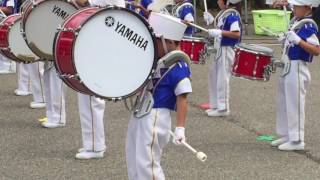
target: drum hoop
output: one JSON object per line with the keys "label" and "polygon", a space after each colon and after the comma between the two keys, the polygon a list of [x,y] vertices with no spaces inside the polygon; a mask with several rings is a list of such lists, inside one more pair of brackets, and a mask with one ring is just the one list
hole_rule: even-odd
{"label": "drum hoop", "polygon": [[[145,80],[143,84],[137,89],[131,93],[123,96],[117,97],[106,97],[96,93],[91,90],[83,83],[83,85],[93,93],[94,93],[95,96],[105,99],[110,100],[121,100],[130,97],[134,95],[144,88],[147,84],[149,79],[150,80],[152,78],[155,72],[156,66],[157,65],[156,61],[158,57],[156,49],[156,37],[154,33],[152,28],[144,18],[135,12],[131,10],[125,8],[114,6],[107,6],[103,8],[99,8],[99,10],[93,14],[88,17],[87,19],[82,22],[82,26],[83,26],[90,20],[94,17],[107,10],[121,10],[126,11],[133,15],[139,19],[144,23],[148,30],[152,38],[152,42],[154,45],[154,57],[153,64],[148,76]],[[74,38],[73,45],[74,48],[75,43],[77,40],[78,36],[77,36]],[[72,60],[74,60],[74,51],[72,51]],[[82,78],[80,77],[79,77],[80,79]]]}
{"label": "drum hoop", "polygon": [[181,41],[198,42],[202,42],[205,43],[205,38],[199,37],[183,37],[183,39]]}
{"label": "drum hoop", "polygon": [[[63,29],[59,30],[55,33],[53,50],[54,54],[53,52],[54,59],[54,63],[53,63],[55,67],[59,73],[62,72],[58,65],[56,61],[56,49],[57,51],[56,44],[57,46],[56,42],[58,38],[58,37],[62,31],[62,30]],[[63,22],[61,26],[63,28],[68,22],[69,24],[69,20],[75,16],[85,11],[92,9],[99,9],[99,7],[86,7],[77,11],[71,15]],[[62,81],[68,85],[71,88],[77,92],[79,92],[84,94],[88,93],[83,91],[82,91],[76,88],[70,83],[68,79],[61,76],[59,76]],[[74,60],[73,53],[73,48],[75,44],[75,39],[77,38],[74,38],[72,44],[72,60],[71,62],[74,69],[76,69],[75,62],[74,64],[73,58]],[[97,96],[97,94],[96,94],[92,91],[83,83],[81,83],[91,94],[89,95],[93,95]],[[78,73],[77,71],[74,73]],[[77,31],[77,30],[78,29],[74,30]]]}
{"label": "drum hoop", "polygon": [[236,45],[235,48],[238,49],[248,52],[250,52],[254,54],[258,54],[268,56],[273,57],[273,53],[266,52],[260,51],[254,51],[254,50],[243,47],[239,46],[241,45]]}
{"label": "drum hoop", "polygon": [[[8,25],[6,26],[8,26],[8,30],[7,34],[8,36],[9,34],[11,30],[11,28],[20,18],[21,20],[21,15],[19,14],[13,14],[11,15],[10,15],[5,18],[4,19],[0,24],[0,26]],[[4,55],[6,57],[15,61],[24,63],[26,61],[18,57],[14,54],[13,53],[10,48],[9,40],[7,35],[7,42],[6,43],[8,44],[8,48],[7,52],[11,55],[8,56],[6,52],[5,54],[4,51],[7,51],[2,48],[0,48],[1,51],[0,51],[2,55]],[[5,20],[10,19],[8,18],[12,18],[13,17],[17,17],[17,18],[13,20],[11,24],[3,24]]]}
{"label": "drum hoop", "polygon": [[[22,14],[21,26],[20,29],[24,36],[24,40],[25,40],[27,45],[32,52],[41,59],[53,61],[54,55],[47,54],[39,49],[38,47],[31,47],[32,46],[34,46],[32,42],[32,44],[29,44],[28,40],[27,40],[25,28],[26,26],[26,21],[34,8],[37,6],[38,6],[43,3],[51,1],[60,1],[65,2],[71,5],[77,9],[79,8],[74,5],[74,4],[69,2],[66,0],[40,0],[36,2],[35,1],[30,3],[30,4],[25,7],[25,12],[26,13]],[[34,48],[35,48],[37,49],[35,50]],[[54,44],[53,45],[54,47]]]}

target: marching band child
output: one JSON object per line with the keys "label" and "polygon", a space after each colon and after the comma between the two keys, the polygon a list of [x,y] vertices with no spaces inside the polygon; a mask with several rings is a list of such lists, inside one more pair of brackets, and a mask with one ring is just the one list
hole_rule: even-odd
{"label": "marching band child", "polygon": [[[176,10],[176,16],[182,20],[187,22],[192,23],[194,22],[194,8],[192,4],[187,0],[175,0],[176,5],[177,3],[178,8]],[[188,26],[185,32],[185,36],[193,36],[194,32],[194,28],[192,26]]]}
{"label": "marching band child", "polygon": [[[235,9],[231,12],[220,16],[218,20],[217,29],[209,29],[209,37],[215,37],[218,45],[216,54],[213,61],[212,65],[209,71],[209,79],[208,83],[209,89],[209,95],[210,109],[206,110],[207,116],[226,116],[230,114],[229,101],[229,94],[230,88],[229,84],[231,73],[231,66],[233,65],[235,54],[233,47],[240,42],[242,33],[241,22],[241,18],[239,14]],[[218,4],[221,10],[226,10],[231,8],[242,0],[218,0]],[[212,24],[212,18],[208,18],[213,16],[209,13],[204,13],[204,19],[206,22],[211,21]]]}
{"label": "marching band child", "polygon": [[[160,68],[159,72],[157,72],[153,80],[155,85],[153,94],[154,104],[152,110],[146,115],[139,118],[132,115],[128,127],[126,145],[126,157],[128,174],[129,180],[143,180],[152,179],[163,180],[165,179],[163,171],[160,164],[163,149],[167,144],[170,138],[171,122],[171,111],[177,110],[177,119],[176,123],[174,143],[179,144],[185,140],[185,131],[184,127],[187,111],[187,94],[192,92],[192,89],[190,79],[191,74],[187,63],[180,61],[169,68]],[[154,30],[157,37],[163,36],[164,40],[157,38],[156,43],[157,45],[158,57],[162,57],[166,54],[165,49],[171,51],[179,49],[179,42],[182,38],[187,26],[179,21],[180,20],[171,16],[152,12],[149,18],[149,23]]]}
{"label": "marching band child", "polygon": [[293,5],[294,21],[292,21],[292,25],[289,31],[286,35],[285,49],[286,53],[282,58],[290,63],[290,68],[287,74],[283,74],[279,81],[277,103],[277,121],[276,125],[277,133],[282,137],[270,143],[273,146],[278,146],[278,149],[287,151],[296,150],[304,150],[305,145],[304,140],[305,104],[305,98],[307,89],[310,83],[311,79],[307,64],[311,63],[314,55],[320,55],[319,41],[316,35],[317,33],[317,28],[315,23],[304,23],[302,26],[295,29],[294,27],[304,19],[311,19],[312,5],[316,1],[289,0],[288,2]]}

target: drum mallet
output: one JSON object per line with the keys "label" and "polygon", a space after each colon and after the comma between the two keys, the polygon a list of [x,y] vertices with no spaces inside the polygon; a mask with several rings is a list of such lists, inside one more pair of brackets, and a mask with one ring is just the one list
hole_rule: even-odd
{"label": "drum mallet", "polygon": [[[196,155],[196,156],[200,161],[205,162],[207,158],[207,155],[204,153],[200,151],[195,150],[195,149],[186,142],[184,141],[182,141],[182,145],[183,145],[188,149],[191,151],[192,151],[192,153]],[[174,133],[171,131],[169,131],[171,136],[174,137],[175,137]]]}

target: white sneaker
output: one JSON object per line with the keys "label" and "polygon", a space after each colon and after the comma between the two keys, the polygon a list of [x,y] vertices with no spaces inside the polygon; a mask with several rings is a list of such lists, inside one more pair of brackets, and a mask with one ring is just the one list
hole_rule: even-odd
{"label": "white sneaker", "polygon": [[279,146],[278,147],[279,150],[286,151],[299,151],[304,150],[305,143],[303,142],[287,142],[283,144],[282,144]]}
{"label": "white sneaker", "polygon": [[31,92],[27,91],[20,90],[16,89],[14,92],[15,95],[20,96],[27,96],[33,94]]}
{"label": "white sneaker", "polygon": [[208,116],[213,117],[219,117],[228,116],[230,113],[230,111],[226,110],[221,111],[219,110],[211,110],[213,111],[208,111],[207,114]]}
{"label": "white sneaker", "polygon": [[104,156],[104,152],[106,151],[101,151],[97,152],[93,151],[84,151],[77,153],[75,157],[77,159],[96,159],[103,158]]}
{"label": "white sneaker", "polygon": [[44,122],[40,124],[42,125],[40,126],[47,128],[55,128],[64,127],[65,125],[66,124],[58,123]]}
{"label": "white sneaker", "polygon": [[288,141],[288,137],[284,137],[280,138],[271,142],[271,146],[276,147],[287,142]]}
{"label": "white sneaker", "polygon": [[0,74],[6,74],[15,73],[15,72],[8,70],[2,69],[4,70],[0,70]]}
{"label": "white sneaker", "polygon": [[204,111],[207,113],[208,113],[212,111],[217,111],[217,108],[211,108],[213,109],[208,109]]}
{"label": "white sneaker", "polygon": [[45,108],[46,107],[46,103],[42,102],[31,102],[30,104],[30,108],[35,109]]}

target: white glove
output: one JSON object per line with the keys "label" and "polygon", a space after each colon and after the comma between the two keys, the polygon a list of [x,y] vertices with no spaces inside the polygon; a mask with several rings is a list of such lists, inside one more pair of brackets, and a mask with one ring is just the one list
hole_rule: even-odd
{"label": "white glove", "polygon": [[214,18],[211,13],[207,12],[204,12],[203,16],[204,20],[208,26],[213,23],[214,19]]}
{"label": "white glove", "polygon": [[173,139],[173,143],[176,145],[181,145],[183,140],[184,142],[185,140],[185,128],[183,127],[176,127],[175,130]]}
{"label": "white glove", "polygon": [[222,30],[218,29],[210,29],[208,30],[209,36],[210,37],[217,37],[222,35]]}
{"label": "white glove", "polygon": [[301,40],[301,39],[294,31],[290,31],[288,32],[286,37],[289,43],[294,43],[292,44],[298,45]]}

